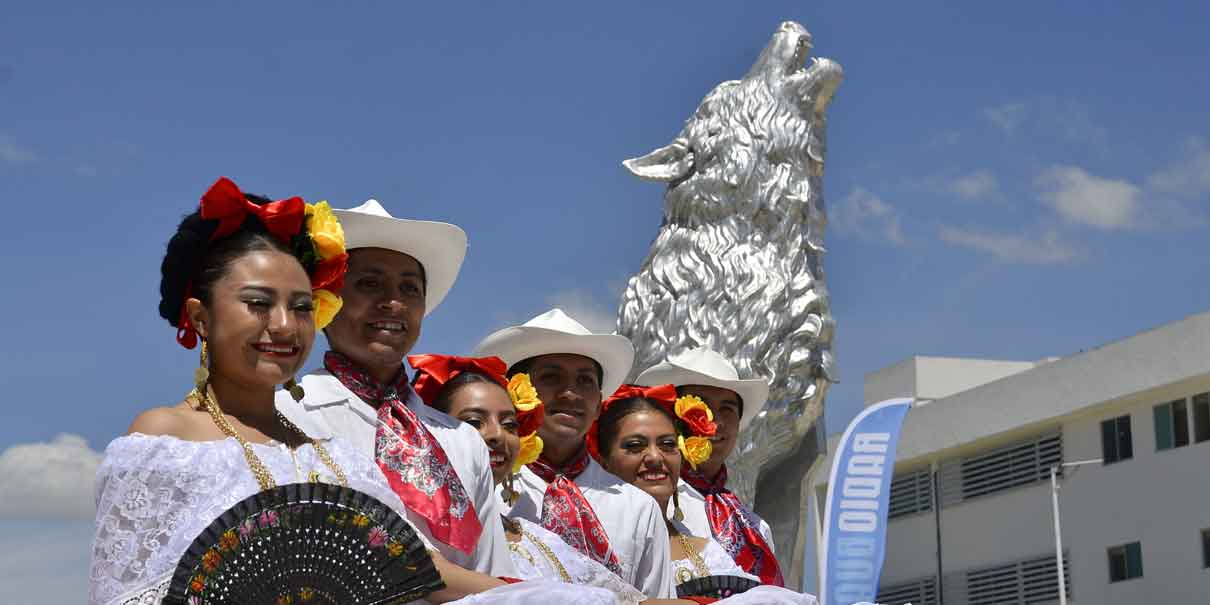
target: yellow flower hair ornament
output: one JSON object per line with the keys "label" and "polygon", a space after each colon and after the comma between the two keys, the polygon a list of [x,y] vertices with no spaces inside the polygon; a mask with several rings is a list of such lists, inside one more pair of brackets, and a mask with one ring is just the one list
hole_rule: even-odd
{"label": "yellow flower hair ornament", "polygon": [[703,463],[710,458],[712,451],[712,443],[707,437],[693,436],[686,438],[682,435],[678,435],[678,446],[684,458],[695,471],[699,464]]}
{"label": "yellow flower hair ornament", "polygon": [[520,450],[513,466],[513,472],[519,472],[521,466],[534,462],[543,450],[543,442],[536,433],[544,419],[544,405],[540,398],[527,373],[519,373],[510,378],[507,387],[507,392],[517,412],[518,430],[520,437]]}
{"label": "yellow flower hair ornament", "polygon": [[321,330],[328,325],[340,310],[343,301],[337,293],[342,289],[348,258],[345,246],[345,239],[342,227],[326,200],[306,205],[304,230],[306,236],[302,238],[300,259],[311,276],[312,290],[315,305],[314,316],[316,327]]}

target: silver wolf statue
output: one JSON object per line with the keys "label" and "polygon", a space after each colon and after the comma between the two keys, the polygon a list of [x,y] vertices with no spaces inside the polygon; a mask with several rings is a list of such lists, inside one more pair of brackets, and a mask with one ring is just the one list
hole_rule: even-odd
{"label": "silver wolf statue", "polygon": [[799,535],[806,496],[799,487],[806,470],[827,443],[822,425],[824,396],[834,375],[831,347],[833,328],[823,270],[825,214],[822,197],[826,110],[843,76],[840,65],[826,58],[807,59],[812,37],[800,23],[784,22],[742,80],[723,82],[708,94],[671,144],[622,164],[640,178],[667,183],[663,223],[639,272],[629,280],[619,309],[618,332],[632,339],[637,351],[634,375],[672,355],[704,344],[730,358],[742,377],[762,376],[771,380],[771,398],[763,413],[742,436],[729,464],[732,488],[773,526],[777,549],[787,581],[800,576],[802,541]]}

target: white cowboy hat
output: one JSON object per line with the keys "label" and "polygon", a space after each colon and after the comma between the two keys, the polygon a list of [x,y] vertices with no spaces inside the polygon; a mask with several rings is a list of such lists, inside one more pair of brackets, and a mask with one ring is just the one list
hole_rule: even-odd
{"label": "white cowboy hat", "polygon": [[519,362],[539,355],[556,354],[578,354],[594,360],[601,366],[603,373],[601,388],[603,396],[611,394],[622,384],[633,364],[634,348],[627,337],[614,334],[594,334],[560,309],[555,308],[535,317],[522,325],[505,328],[489,335],[476,346],[474,354],[478,356],[499,356],[510,367]]}
{"label": "white cowboy hat", "polygon": [[347,250],[372,247],[395,251],[411,256],[423,267],[426,281],[425,316],[431,313],[445,297],[455,282],[467,252],[467,235],[459,226],[447,223],[394,218],[373,198],[354,208],[332,210],[343,227]]}
{"label": "white cowboy hat", "polygon": [[665,361],[646,370],[637,377],[635,383],[642,386],[656,386],[670,383],[675,386],[698,385],[711,386],[731,390],[738,394],[744,403],[739,430],[743,431],[762,410],[768,398],[770,388],[765,378],[740,379],[734,366],[722,355],[706,347],[700,347],[670,357]]}

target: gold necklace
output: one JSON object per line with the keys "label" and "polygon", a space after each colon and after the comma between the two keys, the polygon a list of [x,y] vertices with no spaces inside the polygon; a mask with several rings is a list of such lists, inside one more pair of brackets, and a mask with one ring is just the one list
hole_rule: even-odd
{"label": "gold necklace", "polygon": [[[529,539],[550,562],[565,583],[573,583],[570,575],[563,564],[548,546],[531,533],[524,529],[521,524],[517,521],[503,517],[504,523],[506,528]],[[532,555],[517,542],[511,542],[507,543],[509,549],[525,558],[532,565],[536,565]]]}
{"label": "gold necklace", "polygon": [[686,568],[682,568],[677,571],[677,580],[678,584],[684,583],[696,577],[706,577],[711,575],[708,568],[700,554],[687,537],[678,531],[675,536],[678,538],[683,550],[696,570],[696,575]]}
{"label": "gold necklace", "polygon": [[[268,470],[256,455],[250,442],[241,436],[230,423],[210,394],[208,385],[204,394],[195,389],[190,392],[186,399],[194,403],[199,401],[207,410],[215,423],[225,435],[236,439],[241,446],[246,460],[262,491],[276,487],[276,482]],[[275,411],[275,415],[285,428],[312,445],[321,461],[333,474],[341,486],[348,487],[348,482],[343,470],[336,465],[325,448],[317,441],[311,439],[299,428],[279,411]],[[309,475],[312,481],[318,481],[318,474],[313,472]]]}

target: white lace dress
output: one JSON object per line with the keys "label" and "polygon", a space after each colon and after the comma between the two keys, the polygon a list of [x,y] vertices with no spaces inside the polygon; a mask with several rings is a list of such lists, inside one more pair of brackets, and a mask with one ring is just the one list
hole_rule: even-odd
{"label": "white lace dress", "polygon": [[[116,439],[108,445],[97,475],[96,493],[97,513],[90,574],[89,603],[97,605],[159,604],[179,559],[198,534],[223,512],[260,489],[246,462],[240,444],[233,439],[202,442],[186,441],[174,437],[133,434]],[[525,583],[503,587],[464,599],[460,603],[613,603],[612,595],[603,590],[577,586],[573,602],[568,586],[552,582]],[[350,487],[369,494],[402,513],[403,507],[374,462],[337,438],[323,441],[333,460],[346,474]],[[318,472],[322,481],[336,481],[310,444],[297,448],[293,454],[283,445],[253,445],[255,453],[279,484],[306,481],[310,472]]]}
{"label": "white lace dress", "polygon": [[582,554],[562,540],[559,536],[537,524],[524,519],[513,519],[520,525],[521,539],[517,542],[510,542],[509,547],[513,563],[519,578],[527,580],[542,579],[603,588],[613,593],[619,604],[634,605],[646,599],[644,594],[599,563]]}
{"label": "white lace dress", "polygon": [[[762,585],[740,594],[718,601],[730,605],[817,605],[817,600],[813,595],[798,593],[785,588]],[[707,569],[709,575],[722,575],[739,576],[759,581],[758,577],[748,573],[738,566],[717,541],[711,537],[700,554]],[[702,575],[696,566],[689,558],[672,560],[674,576],[678,584]]]}

